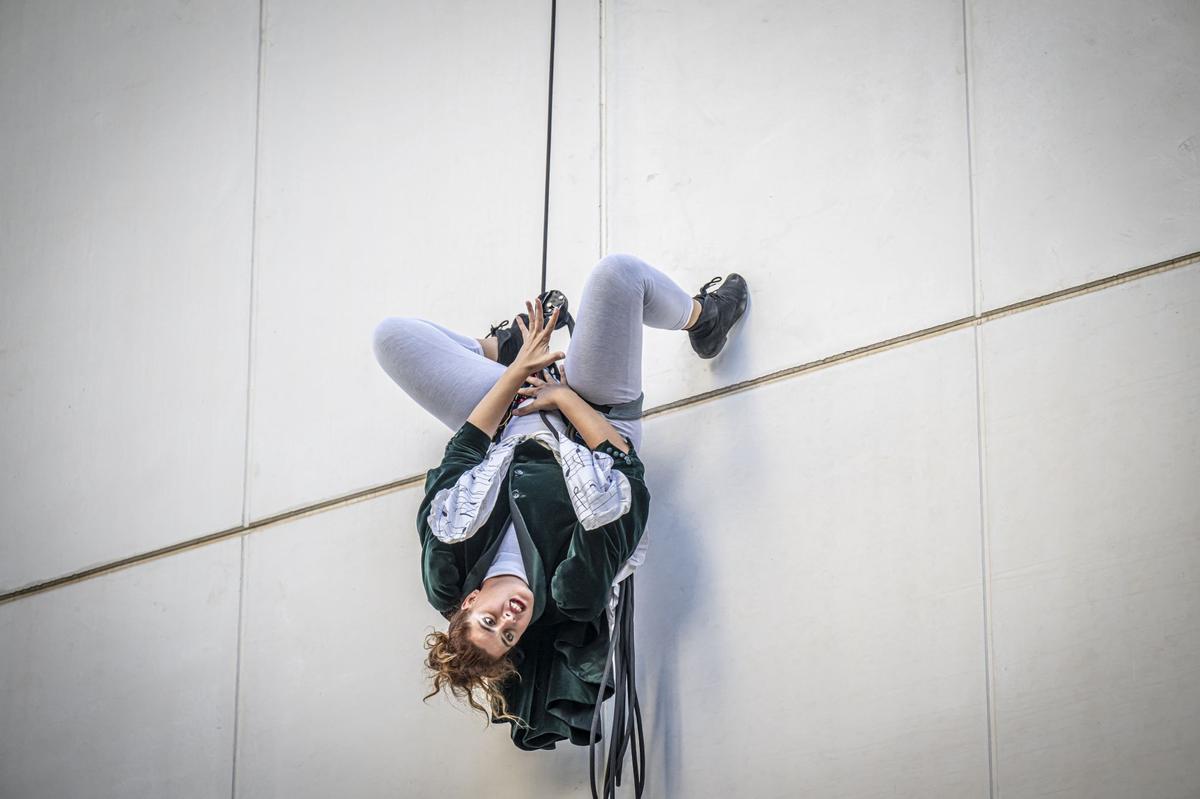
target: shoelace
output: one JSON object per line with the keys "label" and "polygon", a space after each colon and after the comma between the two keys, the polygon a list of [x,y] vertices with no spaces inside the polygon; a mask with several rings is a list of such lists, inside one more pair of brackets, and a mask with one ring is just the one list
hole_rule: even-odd
{"label": "shoelace", "polygon": [[491,326],[489,332],[489,336],[495,336],[498,330],[504,329],[510,324],[510,320],[505,320],[502,322]]}
{"label": "shoelace", "polygon": [[701,299],[706,296],[710,287],[718,283],[723,279],[721,276],[716,276],[701,287],[698,295]]}

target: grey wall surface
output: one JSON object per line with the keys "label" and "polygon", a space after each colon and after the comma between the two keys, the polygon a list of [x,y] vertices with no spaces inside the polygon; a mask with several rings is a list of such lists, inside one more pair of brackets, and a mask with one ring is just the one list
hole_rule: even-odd
{"label": "grey wall surface", "polygon": [[[645,419],[651,545],[638,579],[638,675],[649,740],[649,797],[1200,797],[1200,231],[1200,6],[1193,2],[711,2],[558,2],[547,280],[576,301],[590,266],[607,252],[634,252],[694,291],[712,276],[740,271],[752,287],[749,311],[718,359],[697,360],[682,333],[646,332],[646,407],[685,403]],[[521,753],[497,727],[439,697],[423,705],[422,635],[445,622],[423,600],[413,522],[423,472],[437,462],[450,432],[396,388],[373,360],[370,333],[385,315],[421,316],[478,337],[540,289],[550,3],[44,2],[0,0],[0,452],[0,797],[588,797],[586,749]]]}

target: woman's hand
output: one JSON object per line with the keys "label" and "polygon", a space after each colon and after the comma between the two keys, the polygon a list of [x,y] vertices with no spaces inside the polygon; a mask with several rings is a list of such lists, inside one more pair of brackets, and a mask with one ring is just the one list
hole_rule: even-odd
{"label": "woman's hand", "polygon": [[518,389],[518,394],[527,397],[533,397],[534,401],[514,409],[513,415],[518,416],[524,415],[542,410],[557,409],[561,398],[568,394],[574,393],[567,383],[565,365],[560,367],[561,381],[554,381],[543,368],[540,378],[532,375],[526,381],[532,385]]}
{"label": "woman's hand", "polygon": [[523,334],[523,344],[513,361],[479,402],[466,420],[490,437],[494,436],[517,391],[526,383],[528,377],[538,372],[544,367],[564,357],[562,352],[549,353],[548,342],[560,309],[556,308],[550,320],[544,320],[540,297],[536,303],[526,302],[530,320],[529,326],[518,316],[517,323]]}
{"label": "woman's hand", "polygon": [[549,352],[548,343],[557,321],[561,306],[555,308],[549,320],[543,322],[544,315],[540,296],[534,302],[526,301],[527,310],[531,325],[527,328],[523,319],[518,315],[516,322],[522,333],[523,343],[510,368],[524,376],[537,374],[545,367],[565,357],[563,352]]}

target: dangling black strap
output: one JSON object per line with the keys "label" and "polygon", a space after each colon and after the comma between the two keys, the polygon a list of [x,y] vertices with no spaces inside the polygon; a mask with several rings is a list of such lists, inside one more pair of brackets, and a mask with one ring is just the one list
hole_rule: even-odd
{"label": "dangling black strap", "polygon": [[[639,701],[636,690],[634,636],[634,578],[632,574],[619,584],[621,588],[614,615],[614,622],[604,671],[593,715],[589,738],[589,775],[593,799],[602,799],[597,790],[595,749],[597,741],[603,739],[602,697],[611,669],[613,674],[614,697],[612,732],[606,757],[604,744],[600,745],[600,757],[606,761],[603,779],[603,799],[616,799],[616,788],[620,786],[625,752],[628,747],[633,771],[635,797],[641,797],[644,789],[646,773],[644,730]],[[636,749],[630,746],[636,739]]]}
{"label": "dangling black strap", "polygon": [[[626,749],[630,749],[630,757],[634,775],[635,797],[641,798],[645,781],[645,746],[643,724],[636,687],[634,619],[634,578],[632,573],[618,584],[618,595],[603,674],[594,707],[589,736],[589,775],[593,799],[600,799],[596,784],[596,742],[603,739],[602,709],[604,701],[604,690],[609,684],[609,673],[613,673],[614,699],[612,734],[609,742],[604,774],[603,799],[615,799],[616,788],[620,786]],[[557,437],[559,432],[549,421],[546,411],[538,410],[542,421]],[[601,744],[601,758],[605,758],[605,750]],[[636,750],[629,746],[636,739]],[[603,615],[607,616],[607,605]]]}

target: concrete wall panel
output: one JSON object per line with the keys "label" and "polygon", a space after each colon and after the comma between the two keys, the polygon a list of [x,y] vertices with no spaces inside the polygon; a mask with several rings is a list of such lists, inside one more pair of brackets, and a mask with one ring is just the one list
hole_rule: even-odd
{"label": "concrete wall panel", "polygon": [[985,797],[989,794],[973,342],[970,331],[959,332],[653,418],[644,444],[653,495],[650,550],[637,587],[641,696],[650,718],[651,796],[875,796]]}
{"label": "concrete wall panel", "polygon": [[0,4],[0,280],[0,446],[5,464],[0,505],[0,590],[11,589],[240,523],[244,461],[258,3],[239,1],[191,5],[18,2]]}
{"label": "concrete wall panel", "polygon": [[[602,256],[600,198],[601,185],[600,162],[600,4],[581,0],[561,0],[557,4],[557,26],[555,56],[553,126],[550,184],[550,210],[548,236],[548,288],[556,288],[554,280]],[[531,299],[540,287],[540,275],[533,275],[528,291]],[[578,302],[578,295],[570,297],[572,302]]]}
{"label": "concrete wall panel", "polygon": [[448,430],[404,394],[375,363],[371,345],[374,326],[387,315],[428,318],[472,337],[486,336],[489,326],[524,309],[523,299],[536,294],[540,274],[549,18],[540,4],[499,4],[462,1],[439,3],[268,4],[264,63],[256,251],[249,517],[254,519],[419,472],[441,451]]}
{"label": "concrete wall panel", "polygon": [[231,540],[0,605],[0,796],[15,799],[209,797],[228,797],[233,760],[240,542]]}
{"label": "concrete wall panel", "polygon": [[1000,320],[983,328],[986,423],[987,517],[991,546],[998,797],[1038,796],[1167,798],[1200,795],[1200,579],[1200,335],[1200,267],[1193,266]]}
{"label": "concrete wall panel", "polygon": [[1200,10],[1200,5],[1188,0],[1061,2],[974,0],[969,4],[971,111],[979,280],[984,310],[1200,250]]}
{"label": "concrete wall panel", "polygon": [[[694,359],[685,335],[646,336],[646,403],[651,406],[972,313],[965,87],[961,6],[927,0],[849,6],[844,4],[645,2],[606,3],[605,78],[606,235],[602,250],[634,253],[672,275],[692,294],[711,277],[737,271],[748,279],[753,297],[739,336],[715,363]],[[593,259],[576,263],[554,262],[549,282],[576,299]]]}

